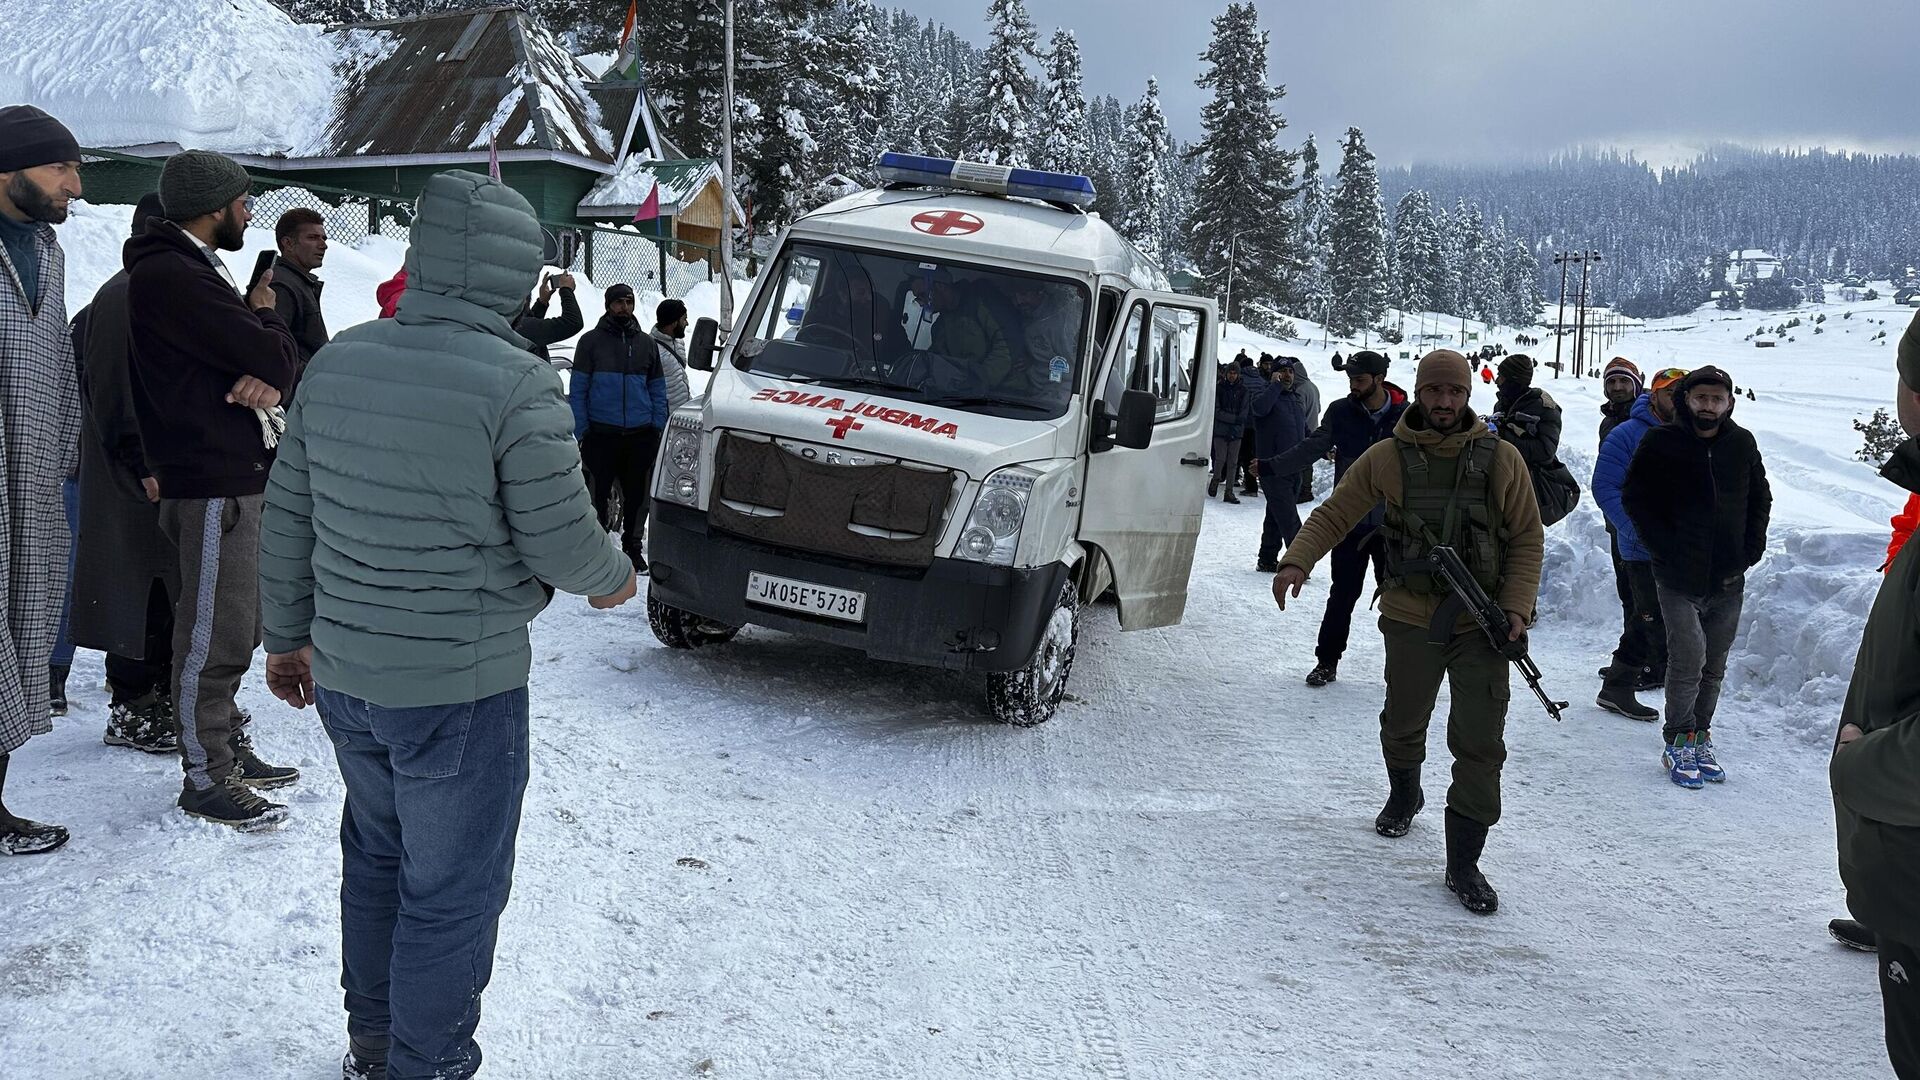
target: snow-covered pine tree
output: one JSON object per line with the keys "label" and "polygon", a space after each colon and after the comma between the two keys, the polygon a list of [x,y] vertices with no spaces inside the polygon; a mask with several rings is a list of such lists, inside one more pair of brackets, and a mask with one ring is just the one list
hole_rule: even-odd
{"label": "snow-covered pine tree", "polygon": [[[273,0],[294,22],[325,25],[333,25],[393,18],[402,13],[395,10],[395,5],[388,0]],[[404,12],[411,15],[418,12]]]}
{"label": "snow-covered pine tree", "polygon": [[1448,314],[1459,314],[1460,268],[1462,258],[1458,244],[1459,239],[1454,217],[1443,208],[1436,205],[1433,210],[1439,264],[1434,292],[1429,296],[1427,310]]}
{"label": "snow-covered pine tree", "polygon": [[1539,262],[1530,244],[1523,239],[1513,238],[1506,263],[1505,291],[1509,310],[1501,322],[1518,327],[1530,327],[1540,322],[1545,297],[1541,282]]}
{"label": "snow-covered pine tree", "polygon": [[1402,197],[1396,207],[1393,224],[1396,280],[1396,292],[1391,302],[1406,312],[1442,310],[1452,302],[1446,291],[1442,246],[1430,194],[1415,188]]}
{"label": "snow-covered pine tree", "polygon": [[1276,328],[1282,321],[1279,311],[1289,300],[1297,266],[1294,207],[1294,154],[1277,141],[1286,124],[1276,106],[1286,91],[1268,83],[1267,34],[1259,28],[1257,11],[1253,3],[1233,3],[1212,21],[1213,35],[1197,85],[1214,93],[1202,114],[1203,139],[1186,152],[1203,160],[1186,250],[1216,296],[1224,296],[1233,277],[1224,318],[1259,328]]}
{"label": "snow-covered pine tree", "polygon": [[1169,149],[1169,139],[1166,120],[1160,104],[1160,93],[1157,78],[1149,77],[1145,95],[1129,112],[1126,171],[1127,199],[1130,209],[1123,235],[1151,258],[1161,260],[1165,249],[1168,194],[1165,181],[1164,162]]}
{"label": "snow-covered pine tree", "polygon": [[987,15],[990,26],[988,46],[983,57],[975,107],[978,117],[970,158],[989,164],[1023,165],[1029,148],[1029,134],[1039,91],[1027,61],[1037,56],[1035,31],[1022,0],[991,0]]}
{"label": "snow-covered pine tree", "polygon": [[1335,187],[1329,199],[1326,237],[1330,260],[1328,273],[1331,298],[1327,326],[1344,337],[1372,326],[1386,312],[1390,287],[1385,219],[1374,156],[1368,149],[1361,130],[1349,127],[1343,146],[1343,155]]}
{"label": "snow-covered pine tree", "polygon": [[1115,97],[1105,94],[1089,104],[1090,168],[1088,174],[1096,186],[1096,200],[1092,209],[1116,230],[1125,231],[1129,209],[1126,189],[1125,158],[1126,146],[1125,111]]}
{"label": "snow-covered pine tree", "polygon": [[1053,34],[1045,60],[1045,84],[1035,134],[1035,147],[1030,159],[1035,168],[1050,171],[1084,174],[1091,168],[1090,156],[1089,107],[1084,93],[1081,56],[1076,36],[1071,30],[1057,29]]}
{"label": "snow-covered pine tree", "polygon": [[1295,302],[1304,306],[1305,313],[1315,319],[1323,319],[1330,299],[1326,278],[1328,260],[1324,240],[1327,200],[1316,137],[1310,132],[1299,153],[1299,179],[1294,244],[1298,265],[1293,286]]}

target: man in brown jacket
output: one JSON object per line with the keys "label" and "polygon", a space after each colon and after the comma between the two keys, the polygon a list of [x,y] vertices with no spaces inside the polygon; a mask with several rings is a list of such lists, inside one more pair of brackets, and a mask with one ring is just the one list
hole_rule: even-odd
{"label": "man in brown jacket", "polygon": [[1420,780],[1431,713],[1443,677],[1452,685],[1447,741],[1455,763],[1446,806],[1447,885],[1468,909],[1482,914],[1497,910],[1498,896],[1477,867],[1489,828],[1500,818],[1500,772],[1505,759],[1504,728],[1509,701],[1508,660],[1467,615],[1439,631],[1437,644],[1430,626],[1449,588],[1424,562],[1432,547],[1452,546],[1484,589],[1509,616],[1507,641],[1520,650],[1535,608],[1545,535],[1526,463],[1514,446],[1501,440],[1467,407],[1473,371],[1466,356],[1448,349],[1429,353],[1418,365],[1415,398],[1390,439],[1373,445],[1348,470],[1329,498],[1310,518],[1284,557],[1272,590],[1283,611],[1289,595],[1297,598],[1312,567],[1382,499],[1386,504],[1387,577],[1382,579],[1380,628],[1385,638],[1387,692],[1380,733],[1391,793],[1375,825],[1381,836],[1403,837],[1425,802]]}

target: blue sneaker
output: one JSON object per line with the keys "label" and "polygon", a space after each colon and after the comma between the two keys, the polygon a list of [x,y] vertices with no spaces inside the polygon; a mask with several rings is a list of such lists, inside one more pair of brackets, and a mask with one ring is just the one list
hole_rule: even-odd
{"label": "blue sneaker", "polygon": [[1690,733],[1676,736],[1673,742],[1664,749],[1662,759],[1673,783],[1684,788],[1699,789],[1704,786],[1699,767],[1697,748]]}
{"label": "blue sneaker", "polygon": [[1697,737],[1695,750],[1697,769],[1702,781],[1714,783],[1725,782],[1726,775],[1716,758],[1710,734],[1703,732]]}

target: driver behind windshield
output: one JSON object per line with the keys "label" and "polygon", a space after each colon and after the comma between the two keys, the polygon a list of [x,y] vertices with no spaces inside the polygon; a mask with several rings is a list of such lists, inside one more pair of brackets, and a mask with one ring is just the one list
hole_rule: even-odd
{"label": "driver behind windshield", "polygon": [[897,318],[888,318],[879,303],[866,271],[858,265],[848,266],[836,263],[826,277],[819,294],[808,307],[805,326],[798,337],[802,340],[821,345],[849,347],[856,366],[865,370],[874,370],[891,364],[908,350],[908,342]]}
{"label": "driver behind windshield", "polygon": [[1071,396],[1073,364],[1080,336],[1080,306],[1070,292],[1035,279],[1020,278],[1011,287],[1011,301],[1023,320],[1022,335],[1029,384],[1036,395],[1049,400],[1062,401]]}
{"label": "driver behind windshield", "polygon": [[949,270],[939,269],[915,274],[911,287],[917,301],[937,315],[931,330],[931,351],[953,359],[968,362],[976,371],[982,388],[1001,388],[1015,372],[1014,349],[1008,323],[989,301],[984,289],[957,282]]}

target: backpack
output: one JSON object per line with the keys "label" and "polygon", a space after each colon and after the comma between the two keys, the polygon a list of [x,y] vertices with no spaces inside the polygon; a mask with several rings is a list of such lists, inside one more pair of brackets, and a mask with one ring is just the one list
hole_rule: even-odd
{"label": "backpack", "polygon": [[1556,457],[1553,461],[1529,473],[1541,516],[1543,527],[1549,527],[1566,518],[1579,503],[1581,489],[1569,468]]}

